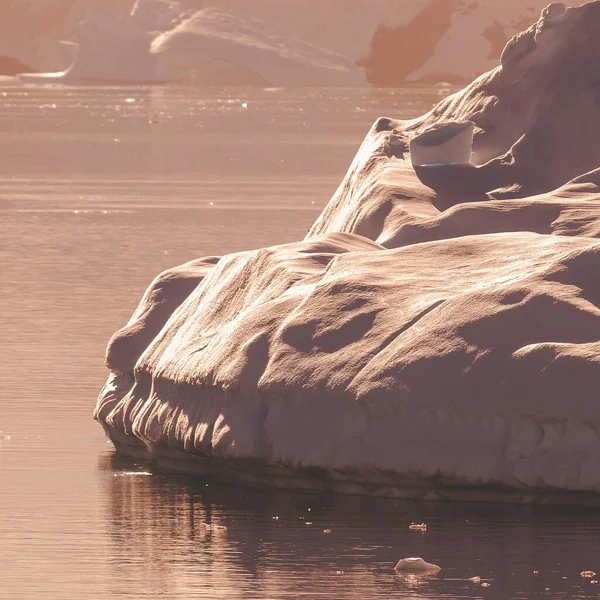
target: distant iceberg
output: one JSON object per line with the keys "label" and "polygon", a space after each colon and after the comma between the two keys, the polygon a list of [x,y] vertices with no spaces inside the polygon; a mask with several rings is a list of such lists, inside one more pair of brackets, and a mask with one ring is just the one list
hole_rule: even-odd
{"label": "distant iceberg", "polygon": [[[532,23],[549,0],[415,0],[407,3],[396,0],[330,0],[312,3],[309,11],[305,0],[93,0],[70,2],[59,0],[21,0],[0,11],[0,74],[14,74],[18,70],[54,73],[41,81],[91,79],[119,81],[168,81],[192,71],[192,76],[200,81],[257,83],[264,80],[274,85],[306,85],[357,85],[367,80],[376,86],[395,86],[410,83],[467,82],[495,65],[505,44],[514,35]],[[144,55],[149,49],[138,44],[141,31],[153,39],[160,34],[165,35],[153,44],[154,60]],[[71,53],[60,41],[77,42],[82,45],[77,65],[69,70]],[[79,23],[87,22],[83,31],[77,31]],[[115,65],[115,54],[123,52]],[[176,74],[164,72],[170,67]]]}
{"label": "distant iceberg", "polygon": [[598,77],[600,1],[567,10],[560,3],[549,6],[534,25],[508,42],[500,65],[412,122],[381,118],[371,128],[339,188],[304,240],[273,247],[198,260],[164,272],[153,281],[128,324],[111,338],[107,351],[108,379],[93,414],[122,453],[154,459],[164,468],[284,487],[419,498],[462,498],[541,502],[591,498],[600,499],[600,403],[596,400],[600,376],[600,169]]}
{"label": "distant iceberg", "polygon": [[[349,59],[281,33],[273,26],[261,21],[214,8],[201,10],[183,18],[176,4],[138,0],[129,16],[120,16],[104,11],[93,11],[77,27],[77,51],[71,66],[61,72],[19,75],[25,82],[81,81],[143,83],[163,83],[186,80],[204,84],[279,86],[359,86],[367,84],[363,72]],[[157,31],[164,27],[172,27],[166,31]]]}
{"label": "distant iceberg", "polygon": [[151,52],[157,59],[156,70],[157,76],[167,78],[171,74],[193,72],[197,80],[219,83],[254,82],[268,86],[361,86],[367,84],[364,74],[351,60],[338,54],[284,34],[277,28],[267,22],[214,8],[206,8],[196,13],[171,30],[158,36],[152,43]]}
{"label": "distant iceberg", "polygon": [[19,78],[26,82],[73,82],[82,81],[144,83],[154,82],[154,62],[149,52],[152,34],[143,30],[131,16],[124,17],[103,11],[96,11],[89,14],[77,27],[77,42],[73,43],[72,64],[63,71],[57,72],[20,74]]}

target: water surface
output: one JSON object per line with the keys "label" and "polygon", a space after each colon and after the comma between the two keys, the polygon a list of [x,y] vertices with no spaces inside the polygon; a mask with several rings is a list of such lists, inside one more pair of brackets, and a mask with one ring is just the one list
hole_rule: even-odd
{"label": "water surface", "polygon": [[[102,359],[109,336],[126,322],[148,283],[163,269],[196,258],[296,240],[303,236],[336,188],[369,126],[378,116],[413,117],[426,111],[448,90],[416,88],[392,92],[356,90],[202,90],[190,88],[27,86],[5,84],[0,90],[0,263],[2,275],[0,294],[0,599],[12,599],[239,598],[590,598],[600,597],[597,579],[579,576],[585,568],[600,572],[600,513],[589,509],[433,504],[256,491],[223,487],[210,482],[148,473],[146,465],[116,458],[91,415],[97,394],[107,375]],[[417,555],[444,567],[435,578],[398,577],[392,569],[398,558]],[[407,529],[411,521],[428,523],[425,534]]]}

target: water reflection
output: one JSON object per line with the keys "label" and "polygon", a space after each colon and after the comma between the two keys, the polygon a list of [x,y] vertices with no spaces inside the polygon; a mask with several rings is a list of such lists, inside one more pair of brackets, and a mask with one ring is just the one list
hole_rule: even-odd
{"label": "water reflection", "polygon": [[[300,597],[363,598],[387,597],[404,598],[528,598],[534,596],[593,598],[600,594],[599,585],[578,575],[585,568],[593,568],[598,559],[595,533],[600,523],[600,517],[592,510],[467,504],[431,504],[352,497],[259,491],[248,488],[223,487],[211,482],[155,474],[151,477],[117,476],[126,471],[145,470],[147,466],[116,457],[100,466],[104,469],[114,469],[113,477],[107,478],[108,494],[106,524],[110,548],[111,579],[133,578],[145,597],[186,597],[197,594],[221,598],[296,598]],[[420,556],[443,567],[439,575],[396,574],[393,568],[399,557]],[[410,530],[408,525],[415,521],[428,523],[427,533]]]}

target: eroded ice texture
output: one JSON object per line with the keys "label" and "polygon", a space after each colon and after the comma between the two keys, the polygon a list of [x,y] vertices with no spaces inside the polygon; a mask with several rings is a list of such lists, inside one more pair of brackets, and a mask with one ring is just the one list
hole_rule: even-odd
{"label": "eroded ice texture", "polygon": [[[380,118],[368,134],[339,188],[304,240],[203,261],[166,272],[153,282],[129,325],[115,335],[108,349],[109,381],[100,396],[95,415],[121,451],[157,458],[165,467],[190,471],[227,471],[235,478],[293,487],[310,485],[349,492],[430,497],[428,490],[473,489],[484,499],[489,488],[512,490],[511,499],[533,500],[539,492],[600,492],[600,404],[596,401],[600,372],[600,172],[597,74],[600,1],[567,11],[549,8],[532,28],[510,43],[502,65],[410,123]],[[473,163],[426,186],[409,163],[410,139],[447,121],[475,123]],[[435,134],[428,142],[444,144],[448,136]]]}

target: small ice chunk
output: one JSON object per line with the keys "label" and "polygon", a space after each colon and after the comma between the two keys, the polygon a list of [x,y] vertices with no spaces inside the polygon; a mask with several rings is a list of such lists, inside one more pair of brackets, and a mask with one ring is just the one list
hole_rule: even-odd
{"label": "small ice chunk", "polygon": [[324,529],[323,532],[327,534],[331,533],[333,531],[330,529]]}
{"label": "small ice chunk", "polygon": [[410,154],[413,167],[418,166],[453,164],[469,164],[472,150],[474,130],[474,124],[469,121],[463,122],[450,121],[438,123],[425,130],[410,140]]}
{"label": "small ice chunk", "polygon": [[405,572],[420,573],[427,572],[431,573],[440,571],[441,568],[437,565],[425,561],[419,557],[408,557],[399,560],[395,567],[396,572]]}
{"label": "small ice chunk", "polygon": [[412,523],[409,525],[409,529],[414,530],[416,530],[424,532],[427,530],[427,525],[424,523]]}
{"label": "small ice chunk", "polygon": [[585,570],[580,573],[581,577],[586,578],[591,578],[597,575],[596,574],[596,573],[590,570]]}

